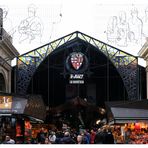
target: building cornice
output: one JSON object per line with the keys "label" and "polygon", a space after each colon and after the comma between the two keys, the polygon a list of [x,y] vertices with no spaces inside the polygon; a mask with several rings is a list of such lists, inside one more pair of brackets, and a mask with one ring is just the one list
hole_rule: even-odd
{"label": "building cornice", "polygon": [[18,51],[16,49],[12,44],[13,43],[9,42],[11,41],[6,38],[0,41],[0,45],[4,50],[5,48],[5,50],[10,57],[9,56],[10,60],[11,60],[19,55]]}
{"label": "building cornice", "polygon": [[19,54],[19,53],[13,45],[12,42],[12,37],[4,30],[6,29],[3,29],[3,33],[2,38],[0,41],[0,45],[2,49],[6,52],[9,57],[8,56],[9,60],[15,59],[14,58],[20,55]]}
{"label": "building cornice", "polygon": [[6,70],[10,70],[12,68],[11,65],[9,65],[7,61],[5,61],[1,56],[0,59],[0,65],[6,69]]}

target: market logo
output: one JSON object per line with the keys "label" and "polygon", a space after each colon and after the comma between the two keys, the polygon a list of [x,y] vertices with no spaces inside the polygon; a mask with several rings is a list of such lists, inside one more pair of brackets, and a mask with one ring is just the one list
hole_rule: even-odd
{"label": "market logo", "polygon": [[74,69],[77,70],[82,66],[83,62],[83,54],[79,52],[80,53],[74,53],[72,54],[70,59],[71,61],[71,63]]}
{"label": "market logo", "polygon": [[82,54],[84,53],[78,52],[73,52],[67,57],[66,62],[66,67],[69,72],[73,74],[78,74],[83,73],[87,70],[88,66],[88,60],[86,56],[87,55]]}

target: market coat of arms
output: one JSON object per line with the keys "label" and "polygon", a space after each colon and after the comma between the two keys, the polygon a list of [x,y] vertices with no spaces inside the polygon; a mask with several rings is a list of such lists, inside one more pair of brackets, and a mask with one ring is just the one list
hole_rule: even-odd
{"label": "market coat of arms", "polygon": [[70,60],[72,65],[75,70],[81,69],[79,68],[82,66],[84,59],[83,58],[83,54],[79,52],[78,53],[74,52],[71,56]]}

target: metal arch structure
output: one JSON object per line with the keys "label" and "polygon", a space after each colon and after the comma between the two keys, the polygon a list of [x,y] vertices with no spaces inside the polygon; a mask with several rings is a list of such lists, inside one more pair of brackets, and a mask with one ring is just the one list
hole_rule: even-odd
{"label": "metal arch structure", "polygon": [[138,99],[138,58],[132,55],[118,49],[101,41],[98,40],[78,31],[77,31],[63,37],[44,45],[27,53],[22,55],[17,58],[17,76],[16,89],[16,93],[21,94],[25,94],[27,93],[27,89],[29,85],[31,79],[36,70],[41,63],[49,54],[62,45],[73,40],[77,38],[89,43],[103,53],[113,64],[116,68],[120,75],[122,79],[128,95],[128,99],[130,100],[134,100]]}

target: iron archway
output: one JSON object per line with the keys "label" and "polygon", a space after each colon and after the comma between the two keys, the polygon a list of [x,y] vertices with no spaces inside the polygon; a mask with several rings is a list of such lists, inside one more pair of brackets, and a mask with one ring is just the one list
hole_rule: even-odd
{"label": "iron archway", "polygon": [[98,40],[87,35],[83,33],[77,31],[75,32],[70,34],[54,41],[47,44],[27,53],[22,55],[17,58],[17,77],[16,88],[17,88],[16,92],[20,94],[26,94],[28,86],[33,75],[38,67],[46,57],[59,47],[75,39],[81,39],[95,47],[95,48],[101,52],[113,63],[120,75],[122,79],[128,95],[129,100],[136,100],[138,97],[138,61],[137,57],[134,56],[120,50],[116,48]]}

